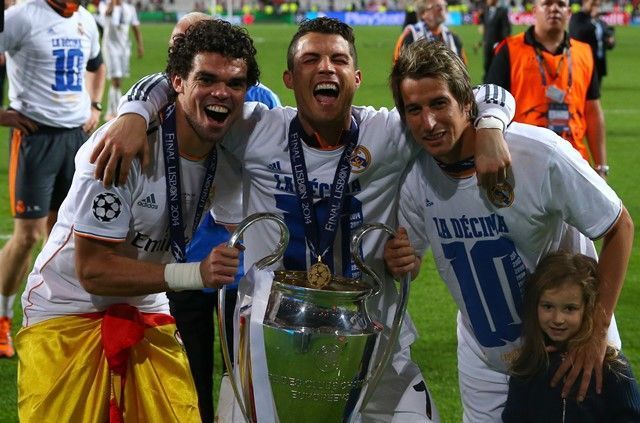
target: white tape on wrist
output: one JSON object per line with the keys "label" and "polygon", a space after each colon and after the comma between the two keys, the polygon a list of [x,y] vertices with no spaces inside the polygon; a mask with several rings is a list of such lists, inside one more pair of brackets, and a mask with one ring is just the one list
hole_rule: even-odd
{"label": "white tape on wrist", "polygon": [[176,291],[201,289],[204,288],[202,277],[200,271],[200,262],[193,263],[173,263],[165,265],[164,274],[164,278],[170,290]]}
{"label": "white tape on wrist", "polygon": [[498,129],[504,132],[504,126],[503,122],[499,119],[495,117],[491,116],[487,116],[485,117],[480,117],[475,125],[476,129]]}

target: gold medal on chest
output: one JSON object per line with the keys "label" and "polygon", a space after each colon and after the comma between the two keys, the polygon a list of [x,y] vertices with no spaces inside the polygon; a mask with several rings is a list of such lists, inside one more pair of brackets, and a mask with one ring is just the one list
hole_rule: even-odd
{"label": "gold medal on chest", "polygon": [[317,289],[321,289],[328,285],[331,280],[331,272],[329,266],[328,266],[322,262],[321,256],[318,256],[318,261],[310,267],[307,273],[307,281],[309,285],[313,288]]}

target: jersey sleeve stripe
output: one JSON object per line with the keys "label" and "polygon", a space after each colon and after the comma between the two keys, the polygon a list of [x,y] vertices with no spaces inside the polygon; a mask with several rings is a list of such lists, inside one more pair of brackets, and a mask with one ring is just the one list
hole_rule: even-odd
{"label": "jersey sleeve stripe", "polygon": [[145,77],[139,81],[132,87],[128,96],[128,101],[147,101],[149,97],[149,94],[156,85],[166,78],[166,74],[162,73],[157,73],[152,75]]}
{"label": "jersey sleeve stripe", "polygon": [[487,84],[474,87],[474,91],[481,89],[484,89],[484,103],[489,104],[497,104],[501,107],[505,107],[506,103],[506,90],[502,87],[498,85],[492,84]]}
{"label": "jersey sleeve stripe", "polygon": [[106,242],[117,243],[123,242],[127,238],[123,237],[113,237],[102,235],[95,234],[93,233],[80,231],[74,228],[73,230],[74,234],[79,236],[83,238],[92,239]]}
{"label": "jersey sleeve stripe", "polygon": [[598,235],[592,238],[591,239],[595,241],[600,239],[604,237],[618,221],[619,220],[622,213],[623,208],[621,199],[620,201],[619,199],[619,209],[617,214],[616,217],[607,228]]}

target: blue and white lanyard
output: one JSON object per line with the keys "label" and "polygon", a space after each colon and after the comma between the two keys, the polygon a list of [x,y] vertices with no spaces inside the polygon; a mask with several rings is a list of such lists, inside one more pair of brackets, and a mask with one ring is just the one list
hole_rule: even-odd
{"label": "blue and white lanyard", "polygon": [[[161,114],[162,118],[163,150],[165,171],[166,191],[168,207],[171,252],[177,262],[186,262],[186,244],[184,218],[182,207],[182,198],[179,167],[179,148],[176,131],[176,124],[175,105],[171,104],[165,108]],[[217,153],[215,145],[208,155],[205,164],[206,170],[198,200],[192,228],[191,239],[199,223],[206,205],[210,190],[214,180],[217,164]]]}
{"label": "blue and white lanyard", "polygon": [[343,200],[351,172],[351,157],[358,140],[359,129],[353,117],[349,130],[344,132],[344,149],[341,155],[330,191],[329,206],[326,221],[319,225],[313,202],[313,194],[309,180],[304,155],[302,141],[304,131],[297,115],[290,123],[288,138],[289,151],[296,194],[302,215],[306,241],[312,254],[318,258],[323,257],[330,248],[334,241],[343,207]]}

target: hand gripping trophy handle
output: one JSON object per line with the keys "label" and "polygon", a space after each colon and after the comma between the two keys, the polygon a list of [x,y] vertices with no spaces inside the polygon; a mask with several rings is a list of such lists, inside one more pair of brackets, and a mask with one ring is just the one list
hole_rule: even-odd
{"label": "hand gripping trophy handle", "polygon": [[[248,227],[261,220],[270,220],[276,223],[280,230],[280,239],[273,253],[263,258],[255,264],[259,268],[264,268],[278,261],[283,255],[289,241],[289,232],[284,221],[280,216],[270,213],[257,213],[249,216],[241,222],[231,236],[227,244],[229,247],[235,247]],[[218,309],[219,337],[224,361],[229,373],[229,379],[240,409],[246,422],[251,422],[247,410],[247,405],[243,403],[242,396],[234,375],[234,368],[230,356],[230,349],[225,335],[226,331],[226,309],[225,305],[226,285],[223,285],[218,292]]]}
{"label": "hand gripping trophy handle", "polygon": [[[369,379],[367,386],[360,408],[360,412],[362,412],[370,400],[388,363],[399,336],[408,302],[410,283],[410,275],[408,274],[401,278],[399,296],[395,311],[394,318],[389,337],[388,342],[379,363],[374,367],[374,371]],[[373,279],[376,284],[372,295],[375,295],[382,290],[382,281],[378,276],[369,266],[364,263],[360,254],[360,247],[363,237],[368,233],[375,230],[383,230],[393,237],[397,235],[395,231],[387,225],[379,223],[366,224],[357,229],[352,236],[351,243],[351,254],[356,264],[362,271]]]}

